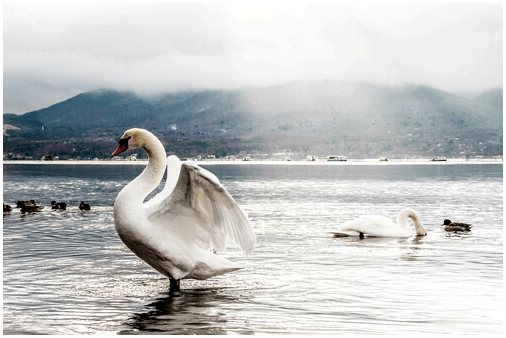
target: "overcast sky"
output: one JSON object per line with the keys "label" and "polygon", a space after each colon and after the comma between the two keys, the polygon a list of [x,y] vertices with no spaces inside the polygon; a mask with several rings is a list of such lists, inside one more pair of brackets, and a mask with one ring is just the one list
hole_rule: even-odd
{"label": "overcast sky", "polygon": [[6,1],[4,8],[4,69],[4,112],[23,113],[50,105],[85,91],[101,88],[132,90],[144,94],[191,89],[235,88],[247,85],[266,85],[307,78],[325,78],[368,81],[387,84],[420,83],[453,92],[471,92],[502,86],[502,4],[460,4],[444,3],[434,4],[354,2],[312,1],[221,1],[180,4],[168,2],[114,1],[40,1],[35,2]]}

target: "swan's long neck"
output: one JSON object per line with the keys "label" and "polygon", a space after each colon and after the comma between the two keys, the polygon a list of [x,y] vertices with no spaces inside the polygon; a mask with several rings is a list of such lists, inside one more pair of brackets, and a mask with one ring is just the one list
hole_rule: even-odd
{"label": "swan's long neck", "polygon": [[122,206],[131,206],[133,202],[137,206],[141,205],[146,197],[158,186],[162,179],[166,168],[166,155],[165,150],[161,142],[152,134],[146,131],[143,136],[144,140],[142,147],[148,155],[148,163],[143,172],[126,186],[122,190],[118,195],[115,204],[121,204],[117,202],[121,202]]}
{"label": "swan's long neck", "polygon": [[401,211],[397,217],[396,221],[398,225],[405,228],[409,228],[408,219],[412,220],[415,227],[416,235],[419,236],[423,236],[427,234],[426,230],[423,226],[419,217],[414,210],[410,209],[411,208],[406,208]]}

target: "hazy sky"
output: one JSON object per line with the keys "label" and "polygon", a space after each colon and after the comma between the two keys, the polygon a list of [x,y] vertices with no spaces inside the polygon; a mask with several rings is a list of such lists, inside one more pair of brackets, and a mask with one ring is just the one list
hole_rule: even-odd
{"label": "hazy sky", "polygon": [[226,1],[182,3],[163,1],[56,1],[42,0],[34,2],[5,1],[3,35],[4,112],[22,113],[47,106],[85,91],[101,88],[125,89],[147,94],[184,89],[233,88],[248,85],[266,85],[306,78],[356,79],[388,84],[421,83],[449,91],[477,91],[502,85],[502,15],[502,4],[456,3],[437,3],[433,4],[325,1]]}

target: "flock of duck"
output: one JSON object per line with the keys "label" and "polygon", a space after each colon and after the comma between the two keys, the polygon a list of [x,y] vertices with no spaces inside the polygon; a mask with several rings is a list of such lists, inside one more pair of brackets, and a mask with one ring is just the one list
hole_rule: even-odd
{"label": "flock of duck", "polygon": [[[41,212],[44,206],[37,204],[35,200],[31,200],[25,201],[22,200],[16,201],[16,208],[20,209],[21,213],[28,213]],[[51,201],[51,209],[56,210],[66,210],[67,206],[67,202],[61,202]],[[91,210],[90,204],[83,201],[78,205],[79,210],[86,211]],[[7,213],[12,211],[12,207],[9,204],[3,203],[3,212]]]}
{"label": "flock of duck", "polygon": [[[141,259],[162,274],[170,279],[170,294],[178,294],[180,289],[179,282],[183,278],[204,279],[239,269],[239,265],[228,260],[218,253],[227,247],[227,241],[233,240],[246,255],[252,251],[256,242],[256,237],[250,225],[248,217],[214,174],[192,162],[183,162],[176,156],[172,155],[167,158],[164,147],[157,137],[147,130],[134,128],[124,132],[117,148],[111,155],[111,158],[129,149],[142,148],[148,155],[148,162],[143,172],[121,190],[114,201],[114,222],[117,233],[126,246]],[[383,216],[362,216],[354,220],[346,222],[334,233],[334,237],[352,236],[408,237],[413,235],[408,219],[412,219],[417,237],[428,233],[421,223],[419,216],[409,207],[400,212],[395,223]],[[454,223],[449,220],[444,220],[444,230],[453,232],[470,231],[471,225],[463,223]],[[165,187],[150,200],[144,202],[145,198],[159,185],[166,172]]]}

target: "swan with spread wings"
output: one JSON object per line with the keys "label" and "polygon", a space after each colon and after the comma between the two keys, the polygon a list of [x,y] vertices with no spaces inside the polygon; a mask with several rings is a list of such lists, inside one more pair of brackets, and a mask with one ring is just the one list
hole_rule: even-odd
{"label": "swan with spread wings", "polygon": [[[235,241],[245,254],[249,254],[254,248],[256,239],[247,216],[215,175],[192,162],[181,162],[177,156],[172,155],[167,158],[164,147],[157,137],[145,129],[134,128],[125,131],[120,140],[118,148],[110,155],[113,157],[129,149],[142,148],[148,153],[148,163],[143,172],[121,190],[114,203],[114,222],[118,235],[127,247],[140,258],[170,280],[170,292],[174,294],[180,291],[179,281],[184,278],[204,279],[236,270],[241,268],[218,253],[225,249],[230,240]],[[145,199],[160,183],[166,170],[167,176],[164,188],[150,200],[145,202]]]}

